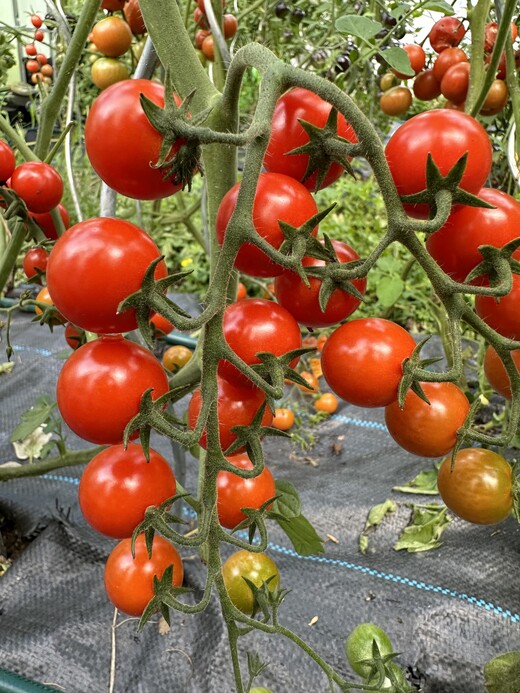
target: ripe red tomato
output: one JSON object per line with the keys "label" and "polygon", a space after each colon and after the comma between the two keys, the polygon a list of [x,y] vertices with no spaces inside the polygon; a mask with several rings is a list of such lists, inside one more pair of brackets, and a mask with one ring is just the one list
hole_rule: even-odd
{"label": "ripe red tomato", "polygon": [[209,29],[209,24],[206,16],[204,12],[198,7],[193,11],[193,19],[195,24],[201,28],[207,30]]}
{"label": "ripe red tomato", "polygon": [[[46,237],[51,240],[56,240],[58,236],[55,225],[50,212],[47,212],[39,214],[35,213],[30,213],[30,215],[33,219],[43,231]],[[58,206],[58,211],[63,222],[65,230],[70,227],[70,216],[67,210],[61,202]]]}
{"label": "ripe red tomato", "polygon": [[60,412],[65,422],[78,436],[97,444],[117,444],[122,442],[125,426],[138,413],[141,397],[145,391],[152,387],[154,400],[168,391],[168,381],[162,366],[152,353],[143,347],[120,336],[109,336],[86,343],[69,356],[60,373],[57,383],[57,401]]}
{"label": "ripe red tomato", "polygon": [[215,60],[215,44],[213,34],[209,33],[203,40],[201,46],[201,50],[203,54],[208,60],[213,61]]}
{"label": "ripe red tomato", "polygon": [[237,32],[238,28],[238,21],[236,17],[232,14],[227,13],[223,15],[223,29],[224,37],[227,39],[234,37]]}
{"label": "ripe red tomato", "polygon": [[470,62],[460,62],[449,67],[443,75],[441,81],[441,92],[443,96],[451,101],[455,104],[462,104],[465,100],[467,95],[469,84]]}
{"label": "ripe red tomato", "polygon": [[255,586],[259,587],[268,581],[268,588],[272,592],[278,589],[280,581],[279,571],[274,561],[264,553],[255,553],[244,550],[240,550],[231,555],[222,566],[222,572],[226,588],[230,599],[237,609],[246,614],[252,614],[255,607],[253,592],[243,577],[249,579]]}
{"label": "ripe red tomato", "polygon": [[174,474],[167,460],[156,451],[150,448],[149,462],[146,459],[141,445],[131,444],[126,449],[120,443],[104,449],[90,460],[82,475],[79,487],[79,502],[82,513],[89,524],[101,534],[118,539],[130,537],[137,526],[143,520],[146,509],[150,506],[158,506],[176,493],[176,482]]}
{"label": "ripe red tomato", "polygon": [[31,16],[31,22],[32,26],[38,29],[42,26],[43,22],[42,18],[39,15],[35,14]]}
{"label": "ripe red tomato", "polygon": [[15,155],[12,149],[4,140],[0,140],[0,185],[5,183],[12,175],[16,167]]}
{"label": "ripe red tomato", "polygon": [[[164,104],[164,89],[161,84],[143,79],[132,79],[120,81],[107,88],[94,100],[87,117],[85,125],[85,145],[88,157],[95,171],[104,182],[119,193],[131,198],[147,200],[164,198],[177,192],[182,186],[170,180],[163,180],[164,172],[159,169],[152,168],[150,164],[158,160],[162,139],[161,135],[148,121],[140,104],[140,95],[143,94],[161,108]],[[177,141],[170,152],[170,157],[181,148],[182,141]]]}
{"label": "ripe red tomato", "polygon": [[500,522],[510,515],[512,508],[512,470],[510,464],[500,455],[492,451],[481,448],[460,449],[455,458],[453,471],[451,471],[451,456],[444,460],[439,470],[437,483],[441,498],[450,510],[466,521],[478,524],[492,524]]}
{"label": "ripe red tomato", "polygon": [[506,337],[516,340],[520,340],[520,275],[514,274],[512,278],[513,282],[511,292],[499,298],[488,296],[476,296],[475,303],[475,309],[477,313],[486,323],[500,334]]}
{"label": "ripe red tomato", "polygon": [[149,601],[154,597],[153,584],[154,575],[160,580],[167,566],[174,565],[172,580],[172,584],[178,587],[182,586],[184,574],[182,560],[176,548],[164,538],[156,534],[153,541],[151,558],[149,557],[143,534],[137,537],[135,544],[135,558],[131,556],[131,538],[126,538],[119,542],[109,555],[105,568],[104,579],[107,596],[117,609],[129,615],[138,617],[142,615]]}
{"label": "ripe red tomato", "polygon": [[[254,478],[245,479],[226,471],[220,471],[217,476],[217,511],[220,524],[227,529],[232,529],[246,519],[246,515],[242,512],[242,508],[259,509],[266,501],[275,497],[276,493],[275,481],[268,467],[264,466],[262,472]],[[252,469],[253,465],[249,457],[246,453],[232,455],[227,458],[230,463],[239,469]]]}
{"label": "ripe red tomato", "polygon": [[[493,49],[495,44],[498,31],[498,22],[488,22],[485,27],[484,50],[487,53],[491,53]],[[511,23],[511,41],[514,42],[518,36],[518,29],[516,23]]]}
{"label": "ripe red tomato", "polygon": [[321,363],[325,379],[335,394],[354,405],[368,407],[376,407],[385,406],[396,400],[399,383],[402,377],[402,361],[410,356],[416,345],[411,335],[400,326],[388,320],[380,318],[360,318],[346,323],[335,330],[328,338],[322,352]]}
{"label": "ripe red tomato", "polygon": [[123,10],[125,18],[131,30],[134,35],[141,35],[146,33],[146,28],[140,7],[139,0],[128,0]]}
{"label": "ripe red tomato", "polygon": [[27,278],[32,278],[38,274],[38,270],[43,273],[45,273],[47,266],[49,254],[43,247],[35,247],[28,250],[23,259],[23,270]]}
{"label": "ripe red tomato", "polygon": [[209,36],[211,32],[208,30],[199,29],[201,30],[196,31],[194,39],[195,41],[195,46],[200,50],[205,39]]}
{"label": "ripe red tomato", "polygon": [[[360,300],[343,290],[338,288],[334,290],[324,311],[320,310],[319,299],[319,292],[322,284],[321,280],[315,277],[309,277],[310,287],[305,286],[303,281],[295,272],[285,271],[275,278],[275,294],[278,301],[283,307],[287,309],[300,324],[313,327],[328,326],[339,322],[351,315],[359,307]],[[348,245],[340,241],[333,240],[332,244],[340,263],[348,262],[359,259],[359,255]],[[304,257],[301,263],[306,267],[325,266],[324,261],[309,257]],[[365,294],[366,286],[366,278],[353,281],[354,285],[361,294]]]}
{"label": "ripe red tomato", "polygon": [[[319,211],[312,195],[303,185],[293,178],[279,173],[262,173],[259,178],[253,204],[253,223],[258,233],[276,249],[280,247],[285,238],[279,226],[279,221],[284,221],[296,227],[300,226]],[[240,249],[235,261],[235,267],[242,272],[257,277],[272,277],[281,273],[283,268],[268,259],[265,253],[252,244],[246,243]],[[218,243],[223,243],[229,221],[234,211],[241,184],[237,183],[226,194],[221,201],[216,218],[216,232]],[[313,231],[314,236],[317,232],[317,227]]]}
{"label": "ripe red tomato", "polygon": [[[445,109],[434,109],[414,116],[401,125],[390,138],[386,146],[386,156],[394,182],[400,195],[416,194],[426,188],[426,163],[429,152],[443,175],[447,174],[458,160],[467,152],[467,164],[460,183],[461,188],[475,194],[481,189],[490,172],[492,159],[492,150],[490,140],[484,128],[473,118],[462,112]],[[407,211],[415,216],[424,218],[428,216],[428,204],[407,205]]]}
{"label": "ripe red tomato", "polygon": [[[127,296],[140,289],[144,275],[151,262],[159,258],[160,252],[154,241],[143,230],[131,223],[120,219],[101,217],[80,222],[69,229],[57,241],[50,255],[47,272],[47,283],[57,307],[69,321],[86,330],[100,334],[127,332],[137,328],[136,309],[129,309],[118,313],[118,306]],[[166,265],[161,261],[155,271],[156,280],[167,275]]]}
{"label": "ripe red tomato", "polygon": [[[286,174],[299,181],[303,182],[309,160],[308,154],[289,154],[292,150],[308,143],[309,137],[299,121],[303,120],[321,128],[325,125],[331,110],[331,105],[312,92],[302,88],[294,88],[282,95],[277,102],[273,116],[271,134],[264,161],[264,165],[267,171]],[[358,142],[353,129],[341,114],[338,114],[337,135],[342,138],[351,142]],[[322,188],[330,185],[340,177],[344,171],[343,167],[336,163],[332,163],[328,170],[320,187]],[[303,183],[310,190],[314,190],[316,186],[316,172],[313,172]]]}
{"label": "ripe red tomato", "polygon": [[436,98],[441,94],[439,81],[435,77],[432,69],[421,71],[415,78],[413,86],[413,90],[415,97],[423,101],[428,101]]}
{"label": "ripe red tomato", "polygon": [[129,78],[130,74],[126,65],[115,58],[105,57],[100,57],[92,64],[91,71],[91,78],[95,86],[102,90],[118,82]]}
{"label": "ripe red tomato", "polygon": [[[242,300],[229,305],[224,312],[223,323],[223,335],[232,350],[248,365],[260,363],[257,353],[262,352],[270,352],[276,356],[280,356],[292,350],[301,348],[301,334],[298,324],[289,312],[281,306],[269,300],[252,298]],[[227,361],[221,361],[219,365],[219,374],[225,379],[235,384],[252,385],[248,379]],[[293,360],[293,367],[297,360]]]}
{"label": "ripe red tomato", "polygon": [[437,57],[433,65],[433,73],[436,79],[441,82],[444,75],[451,67],[462,62],[468,62],[468,58],[465,52],[461,48],[452,47],[445,50],[439,55]]}
{"label": "ripe red tomato", "polygon": [[155,312],[151,316],[149,321],[151,326],[154,330],[154,334],[155,338],[159,338],[169,334],[174,330],[173,324],[163,316]]}
{"label": "ripe red tomato", "polygon": [[65,327],[64,334],[66,340],[68,345],[74,350],[78,349],[82,345],[86,342],[86,335],[84,331],[69,322]]}
{"label": "ripe red tomato", "polygon": [[28,60],[25,65],[26,71],[33,74],[40,71],[40,66],[37,60]]}
{"label": "ripe red tomato", "polygon": [[[510,380],[503,364],[497,353],[493,347],[489,345],[485,353],[483,365],[486,377],[492,387],[506,399],[511,399],[512,395]],[[520,350],[514,350],[510,352],[517,370],[520,371]]]}
{"label": "ripe red tomato", "polygon": [[[219,423],[219,435],[221,448],[224,452],[236,440],[236,436],[231,429],[235,426],[246,426],[250,424],[261,406],[265,401],[265,395],[261,390],[255,387],[244,387],[230,383],[219,377],[218,384],[217,412]],[[195,426],[202,404],[200,387],[193,392],[188,407],[188,424],[192,430]],[[262,420],[262,426],[270,426],[273,419],[271,411],[266,407]],[[198,443],[204,448],[207,448],[207,437],[205,429]]]}
{"label": "ripe red tomato", "polygon": [[127,0],[103,0],[101,4],[101,9],[104,9],[108,11],[115,11],[122,10],[126,1]]}
{"label": "ripe red tomato", "polygon": [[380,97],[380,108],[386,115],[393,116],[399,115],[406,112],[412,103],[412,93],[406,86],[396,86],[382,93]]}
{"label": "ripe red tomato", "polygon": [[236,301],[241,300],[246,298],[247,296],[247,289],[245,285],[241,282],[239,282],[237,286],[237,290]]}
{"label": "ripe red tomato", "polygon": [[396,400],[385,407],[385,421],[390,434],[401,447],[415,455],[426,457],[437,457],[447,454],[457,443],[456,432],[462,425],[469,411],[470,406],[467,398],[460,388],[450,382],[423,382],[421,386],[430,403],[429,405],[409,389],[402,410]]}
{"label": "ripe red tomato", "polygon": [[[442,228],[428,237],[426,244],[428,251],[445,272],[458,282],[463,282],[466,277],[484,258],[477,248],[482,245],[491,245],[499,248],[520,235],[520,203],[514,198],[501,190],[490,188],[484,188],[477,194],[480,198],[492,205],[493,209],[458,205]],[[512,253],[515,259],[520,260],[520,249]]]}
{"label": "ripe red tomato", "polygon": [[38,161],[30,161],[21,164],[15,168],[10,180],[10,186],[26,204],[29,211],[37,213],[49,212],[59,204],[63,194],[63,182],[59,173],[51,165]]}
{"label": "ripe red tomato", "polygon": [[130,47],[132,40],[132,32],[127,22],[121,18],[116,16],[108,16],[96,23],[92,30],[92,41],[96,46],[100,52],[109,57],[118,57],[124,54]]}
{"label": "ripe red tomato", "polygon": [[428,38],[431,46],[436,53],[440,53],[450,47],[458,46],[458,45],[464,37],[466,31],[461,20],[451,16],[449,17],[444,17],[437,21],[431,28]]}
{"label": "ripe red tomato", "polygon": [[[401,47],[407,54],[413,71],[416,75],[423,70],[426,62],[426,54],[422,46],[415,44],[407,44]],[[410,78],[410,75],[405,75],[394,70],[394,74],[400,79],[406,79]]]}

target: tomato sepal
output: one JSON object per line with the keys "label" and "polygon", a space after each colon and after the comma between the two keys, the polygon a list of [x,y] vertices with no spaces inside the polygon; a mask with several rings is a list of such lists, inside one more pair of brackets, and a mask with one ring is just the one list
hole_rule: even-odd
{"label": "tomato sepal", "polygon": [[520,238],[510,241],[501,247],[497,247],[490,245],[481,245],[477,247],[484,259],[466,276],[465,283],[469,283],[483,275],[488,275],[491,287],[504,289],[504,293],[510,293],[512,286],[512,272],[516,273],[520,273],[520,263],[512,257],[513,253],[520,247]]}
{"label": "tomato sepal", "polygon": [[397,400],[399,404],[400,409],[403,409],[407,392],[410,389],[424,401],[428,404],[430,403],[421,386],[417,374],[418,370],[437,363],[443,359],[440,357],[434,357],[426,359],[420,359],[420,353],[423,347],[429,340],[432,336],[429,336],[419,342],[410,356],[403,361],[403,375],[399,384]]}
{"label": "tomato sepal", "polygon": [[166,568],[161,578],[153,577],[153,588],[155,596],[150,601],[147,605],[141,617],[137,628],[141,631],[147,622],[155,613],[159,612],[169,626],[170,624],[170,607],[180,611],[186,611],[186,605],[179,601],[176,597],[179,595],[192,592],[192,588],[182,587],[176,587],[172,584],[174,567],[173,564]]}

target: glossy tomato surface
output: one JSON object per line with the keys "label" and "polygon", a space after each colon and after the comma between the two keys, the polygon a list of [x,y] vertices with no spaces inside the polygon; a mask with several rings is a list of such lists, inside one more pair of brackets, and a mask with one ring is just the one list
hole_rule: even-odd
{"label": "glossy tomato surface", "polygon": [[[217,478],[217,511],[220,524],[226,528],[232,529],[246,519],[246,515],[242,512],[242,508],[258,509],[267,501],[277,496],[274,478],[268,467],[264,466],[262,472],[256,477],[245,479],[226,471],[219,471]],[[245,452],[227,457],[228,461],[239,469],[252,469],[253,465],[249,457]]]}
{"label": "glossy tomato surface", "polygon": [[361,318],[346,323],[335,330],[328,338],[322,352],[322,368],[325,379],[335,393],[346,401],[358,406],[371,407],[385,406],[396,400],[399,383],[402,377],[402,361],[410,356],[416,345],[412,336],[402,327],[388,320],[381,318]]}
{"label": "glossy tomato surface", "polygon": [[403,410],[396,401],[385,407],[385,422],[390,434],[401,447],[415,455],[426,457],[437,457],[447,454],[457,443],[456,432],[462,425],[469,411],[469,401],[461,389],[451,382],[424,382],[420,384],[428,400],[429,405],[410,389],[406,395]]}
{"label": "glossy tomato surface", "polygon": [[[217,412],[219,423],[219,434],[221,447],[224,452],[236,440],[236,436],[231,429],[235,426],[246,426],[250,424],[260,408],[265,403],[265,395],[261,390],[255,387],[245,387],[227,382],[222,378],[218,378],[218,387]],[[195,426],[202,404],[200,388],[197,388],[193,393],[188,406],[188,424],[192,430]],[[271,411],[266,406],[262,419],[262,426],[270,426],[273,419]],[[207,448],[207,437],[205,429],[199,441],[202,447]]]}
{"label": "glossy tomato surface", "polygon": [[45,273],[48,263],[49,253],[42,247],[35,247],[28,250],[23,259],[22,267],[27,278],[35,277],[39,272]]}
{"label": "glossy tomato surface", "polygon": [[[310,192],[298,181],[285,175],[277,173],[263,173],[259,177],[253,205],[253,223],[257,233],[276,249],[280,247],[285,238],[278,221],[283,221],[298,228],[318,212],[317,204]],[[280,274],[283,268],[272,261],[262,251],[252,244],[246,243],[240,249],[235,261],[236,268],[249,275],[261,277],[271,277]],[[235,209],[240,187],[239,182],[226,193],[219,207],[216,220],[217,241],[222,245],[229,221]],[[315,228],[313,236],[318,232]]]}
{"label": "glossy tomato surface", "polygon": [[[486,377],[491,386],[500,394],[507,399],[511,399],[512,395],[510,380],[503,363],[496,351],[492,346],[488,346],[485,353],[483,365]],[[514,350],[510,352],[517,370],[520,372],[520,350]]]}
{"label": "glossy tomato surface", "polygon": [[443,461],[438,474],[438,488],[442,499],[449,509],[464,520],[478,524],[492,524],[500,522],[510,516],[513,501],[512,492],[512,470],[510,464],[500,455],[492,451],[481,448],[466,448],[459,451],[455,457],[453,471],[451,471],[451,456]]}
{"label": "glossy tomato surface", "polygon": [[[162,138],[160,134],[149,122],[140,104],[140,95],[143,94],[161,108],[164,104],[164,89],[161,84],[143,79],[131,79],[118,82],[107,88],[94,100],[87,117],[85,125],[85,145],[88,157],[95,171],[104,182],[119,193],[131,198],[147,200],[164,198],[177,192],[182,186],[163,179],[164,172],[151,166],[157,162],[161,146]],[[178,150],[182,143],[176,141],[169,155]]]}
{"label": "glossy tomato surface", "polygon": [[156,398],[168,392],[168,380],[162,367],[153,354],[142,346],[118,336],[105,337],[86,343],[70,355],[63,367],[57,380],[57,401],[60,412],[66,424],[80,437],[97,444],[117,444],[122,442],[124,430],[127,424],[138,412],[142,395],[149,388],[153,389],[152,398]]}
{"label": "glossy tomato surface", "polygon": [[91,459],[83,472],[79,487],[79,504],[85,518],[92,527],[102,534],[115,538],[131,537],[134,530],[143,519],[148,506],[157,506],[176,494],[176,482],[174,474],[167,460],[151,447],[148,462],[140,445],[130,443],[125,451],[124,445],[120,444],[107,447]]}
{"label": "glossy tomato surface", "polygon": [[28,161],[17,166],[10,179],[10,188],[16,192],[25,203],[30,212],[41,213],[49,212],[58,205],[62,197],[64,188],[62,178],[56,169],[50,165],[39,161]]}
{"label": "glossy tomato surface", "polygon": [[[331,105],[312,92],[302,88],[294,88],[287,92],[279,98],[273,115],[271,135],[265,155],[264,164],[267,171],[285,174],[303,183],[310,190],[314,190],[316,186],[316,172],[312,172],[310,176],[304,180],[310,157],[306,154],[289,154],[292,150],[302,146],[309,142],[309,137],[299,121],[302,120],[321,128],[325,126],[328,117],[332,108]],[[337,129],[337,135],[351,142],[357,141],[353,128],[345,121],[344,115],[338,114]],[[341,176],[344,170],[342,166],[333,162],[328,169],[320,188],[330,185]]]}
{"label": "glossy tomato surface", "polygon": [[440,53],[450,47],[457,46],[465,36],[465,28],[461,20],[452,16],[446,16],[435,22],[430,31],[428,37],[431,46],[435,52]]}
{"label": "glossy tomato surface", "polygon": [[14,152],[7,142],[0,140],[0,184],[5,183],[10,178],[16,167],[16,161]]}
{"label": "glossy tomato surface", "polygon": [[[58,238],[58,234],[50,212],[46,212],[44,213],[30,213],[30,215],[33,219],[43,231],[46,237],[51,240],[55,240]],[[64,205],[60,203],[57,207],[58,211],[63,222],[64,228],[68,229],[70,225],[70,216],[68,211]]]}
{"label": "glossy tomato surface", "polygon": [[475,309],[477,313],[486,323],[500,334],[511,339],[520,340],[520,275],[513,274],[512,279],[512,291],[500,298],[488,296],[476,296],[475,303]]}
{"label": "glossy tomato surface", "polygon": [[[292,350],[301,348],[301,333],[298,324],[291,314],[283,307],[269,300],[252,298],[242,300],[229,305],[224,312],[223,325],[224,338],[234,352],[249,366],[261,362],[256,353],[263,352],[269,352],[277,356],[281,356]],[[227,361],[221,361],[219,365],[219,375],[233,384],[251,385],[249,380]]]}
{"label": "glossy tomato surface", "polygon": [[[146,270],[152,262],[160,257],[160,252],[154,241],[141,229],[128,221],[106,217],[100,217],[81,222],[68,229],[57,241],[50,255],[47,272],[47,280],[50,292],[59,310],[74,324],[86,330],[99,334],[127,332],[137,328],[136,309],[128,309],[118,313],[118,305],[127,297],[140,289]],[[161,261],[155,269],[155,279],[167,276],[166,264]]]}
{"label": "glossy tomato surface", "polygon": [[[426,188],[426,164],[429,153],[442,175],[446,175],[464,154],[468,153],[467,164],[460,183],[461,188],[475,194],[482,188],[490,172],[492,157],[491,143],[483,126],[470,116],[462,112],[448,109],[434,109],[414,116],[401,125],[390,138],[386,146],[386,158],[399,195],[406,195],[418,193]],[[429,209],[427,204],[406,205],[407,211],[414,216],[427,217]]]}
{"label": "glossy tomato surface", "polygon": [[168,566],[174,565],[172,580],[172,584],[177,587],[182,586],[184,574],[182,560],[176,548],[164,538],[156,534],[153,541],[151,558],[149,557],[144,538],[142,534],[137,537],[135,544],[135,558],[131,556],[131,538],[126,538],[119,542],[109,555],[105,568],[104,579],[107,596],[117,609],[131,616],[141,616],[149,601],[154,597],[153,584],[154,575],[160,579]]}
{"label": "glossy tomato surface", "polygon": [[243,578],[245,577],[258,587],[269,580],[268,585],[269,589],[272,593],[279,587],[280,579],[279,571],[274,561],[264,553],[256,553],[245,550],[240,550],[229,557],[223,565],[222,570],[225,585],[229,596],[234,605],[243,613],[252,614],[254,609],[254,596],[252,590]]}
{"label": "glossy tomato surface", "polygon": [[[477,194],[481,199],[494,207],[490,209],[481,207],[459,206],[452,212],[444,226],[428,237],[426,244],[428,251],[445,272],[458,282],[463,282],[467,276],[484,258],[477,248],[481,245],[489,245],[500,247],[520,236],[520,203],[514,198],[501,190],[490,188],[484,188]],[[520,250],[516,250],[512,256],[520,261]]]}
{"label": "glossy tomato surface", "polygon": [[[359,307],[360,300],[351,294],[339,288],[334,290],[327,304],[325,311],[321,310],[319,303],[319,293],[323,282],[318,278],[308,276],[310,287],[306,286],[302,279],[295,272],[285,271],[275,278],[275,294],[279,303],[289,311],[300,324],[315,327],[327,326],[337,323],[351,315]],[[346,263],[360,258],[355,250],[342,241],[333,240],[332,244],[340,263]],[[302,263],[304,267],[311,267],[326,266],[324,261],[309,257],[304,257]],[[366,278],[352,281],[354,285],[361,294],[365,294],[366,286]]]}

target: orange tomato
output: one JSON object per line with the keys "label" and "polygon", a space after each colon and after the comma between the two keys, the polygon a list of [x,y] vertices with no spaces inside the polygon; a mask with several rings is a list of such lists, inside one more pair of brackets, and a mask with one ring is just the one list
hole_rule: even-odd
{"label": "orange tomato", "polygon": [[315,410],[325,412],[331,414],[337,410],[338,406],[338,400],[334,394],[330,393],[325,393],[315,400],[314,404]]}
{"label": "orange tomato", "polygon": [[312,373],[308,371],[301,371],[300,376],[307,382],[308,386],[306,388],[302,385],[297,385],[298,389],[307,394],[312,393],[319,391],[319,385],[317,377]]}
{"label": "orange tomato", "polygon": [[187,347],[180,345],[174,345],[165,350],[162,357],[162,363],[165,369],[173,373],[175,373],[188,363],[192,356],[192,351]]}
{"label": "orange tomato", "polygon": [[295,421],[295,417],[294,413],[291,409],[285,408],[276,408],[274,417],[271,425],[279,430],[286,431],[290,429],[294,425]]}

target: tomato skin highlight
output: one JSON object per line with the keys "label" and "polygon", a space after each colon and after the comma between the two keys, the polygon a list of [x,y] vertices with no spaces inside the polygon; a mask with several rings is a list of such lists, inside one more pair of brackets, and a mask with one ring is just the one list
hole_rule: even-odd
{"label": "tomato skin highlight", "polygon": [[[285,239],[278,222],[284,221],[298,228],[318,212],[316,203],[310,192],[298,181],[285,175],[277,173],[262,173],[259,178],[255,195],[253,209],[253,223],[258,233],[277,250]],[[241,272],[257,277],[272,277],[281,273],[284,269],[272,261],[258,247],[246,242],[240,249],[235,260],[235,267]],[[216,232],[218,241],[222,246],[229,221],[234,211],[240,188],[239,182],[224,195],[219,207],[216,220]],[[312,231],[314,236],[317,232],[317,228]]]}
{"label": "tomato skin highlight", "polygon": [[[94,101],[87,116],[85,124],[85,145],[88,157],[95,171],[104,182],[119,193],[134,199],[150,200],[168,197],[181,189],[181,185],[163,180],[164,174],[162,170],[152,168],[150,164],[158,160],[162,139],[160,133],[150,124],[140,104],[140,95],[143,94],[158,106],[164,107],[164,89],[161,84],[143,79],[131,79],[118,82],[102,91]],[[176,141],[170,152],[170,156],[180,148],[182,141]]]}
{"label": "tomato skin highlight", "polygon": [[385,406],[397,399],[397,391],[402,375],[402,361],[410,356],[416,345],[414,339],[404,328],[383,318],[361,318],[344,323],[330,335],[323,348],[321,360],[324,377],[333,392],[349,403],[364,407],[376,407]]}
{"label": "tomato skin highlight", "polygon": [[174,565],[172,584],[178,587],[182,586],[184,574],[182,560],[176,548],[160,535],[156,534],[153,541],[151,558],[149,559],[143,533],[137,537],[135,544],[135,559],[131,555],[131,538],[126,538],[117,544],[110,554],[105,566],[104,579],[107,596],[117,609],[129,615],[138,617],[142,615],[149,601],[154,597],[153,586],[153,579],[154,575],[160,579],[168,566]]}
{"label": "tomato skin highlight", "polygon": [[45,273],[48,263],[49,253],[43,247],[36,247],[28,250],[23,259],[23,269],[27,278],[32,278],[38,274],[37,269],[41,272]]}
{"label": "tomato skin highlight", "polygon": [[406,395],[402,410],[397,401],[385,406],[385,422],[391,436],[401,447],[415,455],[426,457],[439,457],[448,453],[457,443],[456,432],[462,425],[469,411],[470,405],[466,395],[452,382],[424,382],[420,384],[430,404],[425,402],[410,389]]}
{"label": "tomato skin highlight", "polygon": [[81,438],[97,444],[117,444],[122,442],[124,430],[128,422],[138,413],[141,397],[147,389],[153,388],[152,398],[156,398],[168,392],[168,380],[162,367],[153,354],[143,347],[118,336],[108,336],[86,343],[71,354],[63,366],[57,381],[57,397],[58,407],[66,424]]}
{"label": "tomato skin highlight", "polygon": [[[468,152],[467,164],[460,183],[462,189],[475,194],[482,188],[490,172],[492,160],[491,142],[484,128],[473,118],[463,112],[446,109],[434,109],[414,116],[401,125],[390,138],[386,146],[385,153],[390,170],[399,194],[406,195],[417,193],[426,188],[426,169],[427,155],[431,154],[442,175],[446,175],[460,158]],[[427,218],[429,211],[428,204],[405,205],[406,211],[414,217]]]}
{"label": "tomato skin highlight", "polygon": [[439,470],[437,484],[442,499],[448,508],[462,519],[477,524],[494,524],[502,521],[510,515],[513,503],[512,488],[512,470],[510,464],[500,455],[492,451],[481,448],[467,448],[458,451],[455,457],[454,468],[451,472],[451,456],[444,460]]}
{"label": "tomato skin highlight", "polygon": [[107,447],[92,458],[85,468],[80,481],[79,490],[79,503],[83,514],[88,523],[101,534],[118,539],[130,537],[137,526],[144,518],[145,510],[150,506],[157,506],[175,495],[176,489],[175,475],[166,459],[150,447],[148,463],[145,457],[141,445],[129,444],[125,451],[123,444]]}
{"label": "tomato skin highlight", "polygon": [[[245,479],[226,471],[220,471],[217,476],[217,510],[220,524],[227,529],[232,529],[246,519],[246,515],[242,512],[242,508],[258,509],[268,500],[276,496],[275,482],[271,472],[265,465],[263,471],[256,477]],[[253,465],[249,457],[245,452],[227,457],[228,461],[239,469],[252,469]]]}
{"label": "tomato skin highlight", "polygon": [[[294,88],[282,95],[278,101],[273,114],[271,134],[265,155],[264,164],[267,171],[285,174],[301,182],[310,190],[314,190],[316,186],[316,171],[303,181],[309,160],[309,156],[305,154],[289,154],[290,151],[304,145],[309,141],[309,137],[298,120],[304,120],[318,127],[324,126],[330,113],[332,106],[311,91],[301,88]],[[351,142],[358,142],[352,127],[346,121],[343,115],[338,114],[337,135]],[[320,188],[327,187],[337,180],[344,172],[343,167],[336,163],[332,163],[328,169]]]}
{"label": "tomato skin highlight", "polygon": [[235,607],[246,614],[253,614],[254,602],[253,592],[243,578],[245,577],[259,587],[270,578],[269,589],[272,593],[279,587],[280,577],[278,569],[274,561],[264,553],[255,553],[244,550],[240,550],[231,555],[222,566],[222,573],[228,594]]}
{"label": "tomato skin highlight", "polygon": [[[140,228],[124,220],[101,216],[81,222],[68,229],[57,241],[50,255],[47,271],[48,286],[58,309],[69,321],[86,330],[99,334],[129,332],[137,327],[136,309],[128,309],[118,313],[118,306],[126,297],[140,289],[144,275],[150,264],[160,257],[160,252],[154,241]],[[158,279],[167,276],[166,264],[162,260],[156,268],[154,277]]]}
{"label": "tomato skin highlight", "polygon": [[16,192],[25,203],[30,212],[39,213],[49,212],[58,205],[62,197],[64,188],[62,179],[57,170],[48,164],[37,161],[28,161],[17,166],[10,179],[10,188]]}

